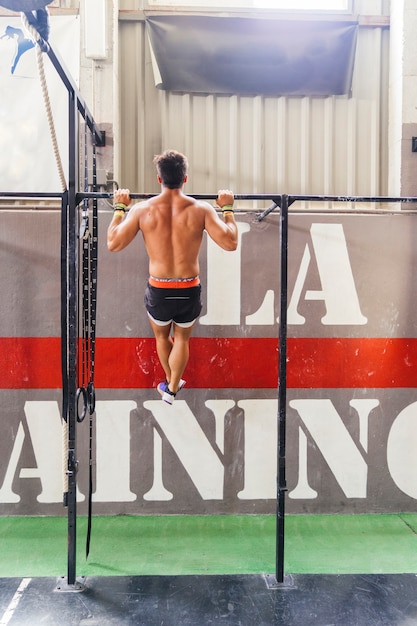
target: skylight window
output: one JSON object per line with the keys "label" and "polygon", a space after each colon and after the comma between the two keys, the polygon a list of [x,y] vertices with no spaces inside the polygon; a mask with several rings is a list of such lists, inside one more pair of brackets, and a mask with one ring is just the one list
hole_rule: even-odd
{"label": "skylight window", "polygon": [[183,7],[196,7],[219,8],[220,5],[223,9],[246,8],[288,10],[304,11],[308,12],[321,11],[344,12],[349,11],[352,0],[148,0],[148,6],[159,6],[174,7],[178,8]]}
{"label": "skylight window", "polygon": [[309,11],[316,10],[329,10],[346,11],[349,7],[349,0],[253,0],[253,5],[260,8],[284,9],[309,10]]}

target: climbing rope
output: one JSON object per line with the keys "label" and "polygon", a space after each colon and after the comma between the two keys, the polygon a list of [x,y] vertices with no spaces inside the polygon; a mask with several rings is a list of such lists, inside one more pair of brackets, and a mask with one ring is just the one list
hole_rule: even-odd
{"label": "climbing rope", "polygon": [[[23,24],[35,43],[37,64],[41,87],[53,148],[54,155],[57,166],[62,192],[66,191],[67,185],[59,149],[55,128],[52,109],[50,101],[43,59],[43,52],[47,51],[49,46],[46,40],[49,31],[48,14],[45,8],[44,15],[46,19],[42,25],[43,37],[39,32],[33,23],[30,22],[27,14],[23,12],[21,14]],[[62,466],[63,488],[63,502],[64,506],[68,506],[69,475],[68,472],[68,450],[69,426],[66,411],[63,411],[62,428]]]}
{"label": "climbing rope", "polygon": [[25,27],[32,37],[36,45],[35,47],[36,51],[37,63],[41,86],[52,142],[55,159],[57,165],[61,186],[61,190],[65,191],[67,188],[64,171],[60,155],[58,143],[55,128],[52,110],[49,96],[43,60],[43,53],[47,48],[47,44],[33,24],[30,23],[26,13],[22,13],[22,20]]}

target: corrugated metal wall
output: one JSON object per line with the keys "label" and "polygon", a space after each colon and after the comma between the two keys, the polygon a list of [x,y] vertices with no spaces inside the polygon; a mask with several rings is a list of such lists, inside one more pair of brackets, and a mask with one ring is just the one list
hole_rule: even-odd
{"label": "corrugated metal wall", "polygon": [[121,111],[120,184],[138,192],[158,191],[152,161],[153,155],[167,148],[174,148],[186,153],[191,163],[187,193],[215,193],[219,188],[230,187],[237,193],[264,193],[382,195],[387,194],[388,72],[389,30],[378,27],[360,27],[359,32],[351,97],[341,96],[322,98],[253,97],[176,94],[162,91],[155,88],[149,47],[143,21],[120,21],[120,77]]}

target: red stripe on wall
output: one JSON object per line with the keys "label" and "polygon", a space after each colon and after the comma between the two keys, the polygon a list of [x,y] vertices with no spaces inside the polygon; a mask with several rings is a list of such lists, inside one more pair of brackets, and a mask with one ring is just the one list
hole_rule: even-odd
{"label": "red stripe on wall", "polygon": [[[289,388],[412,388],[417,386],[417,339],[373,338],[289,338],[288,344],[287,384]],[[191,341],[190,361],[186,371],[187,387],[194,388],[272,388],[277,387],[278,357],[278,341],[272,338],[206,338],[194,337]],[[0,338],[0,389],[52,389],[61,387],[60,338]],[[158,363],[153,338],[98,338],[96,350],[96,375],[95,380],[97,388],[152,388],[162,378],[162,371]]]}
{"label": "red stripe on wall", "polygon": [[[320,339],[304,338],[289,338],[288,343],[287,383],[289,388],[370,388],[417,387],[417,339],[351,338]],[[254,339],[193,337],[191,341],[191,352],[187,372],[187,386],[199,388],[273,388],[277,386],[278,370],[278,340],[269,338]],[[52,389],[61,387],[60,339],[56,337],[1,337],[0,342],[0,389]],[[136,339],[98,338],[96,352],[96,388],[143,388],[152,387],[160,380],[162,373],[155,352],[154,340],[150,338]]]}
{"label": "red stripe on wall", "polygon": [[15,338],[9,337],[0,337],[0,389],[29,389],[46,388],[51,389],[61,387],[60,338],[50,337],[45,338],[19,337]]}

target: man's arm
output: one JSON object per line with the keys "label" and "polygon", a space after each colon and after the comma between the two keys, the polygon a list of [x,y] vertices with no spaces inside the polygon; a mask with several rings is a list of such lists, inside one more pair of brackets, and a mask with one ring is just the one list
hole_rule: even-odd
{"label": "man's arm", "polygon": [[218,206],[222,209],[223,216],[223,220],[220,219],[213,207],[207,209],[205,221],[205,228],[211,238],[222,248],[228,251],[232,251],[236,250],[238,243],[238,229],[234,217],[233,208],[234,196],[232,192],[228,190],[219,190],[216,202]]}
{"label": "man's arm", "polygon": [[129,190],[125,189],[120,189],[115,191],[114,196],[114,209],[113,218],[108,228],[107,235],[107,246],[109,251],[116,252],[125,248],[134,238],[139,230],[139,222],[133,208],[127,215],[126,213],[131,202]]}

